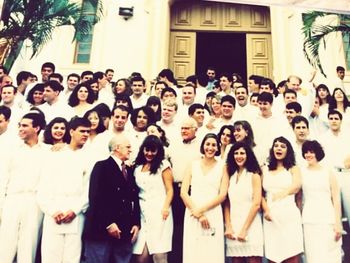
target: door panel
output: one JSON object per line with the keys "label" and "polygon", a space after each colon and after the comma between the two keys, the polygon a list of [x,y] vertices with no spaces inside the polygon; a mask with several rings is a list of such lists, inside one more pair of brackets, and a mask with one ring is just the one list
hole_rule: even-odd
{"label": "door panel", "polygon": [[180,84],[184,84],[187,77],[195,73],[195,63],[196,59],[195,55],[196,43],[196,33],[192,32],[170,32],[169,66],[171,70],[173,70],[175,76]]}
{"label": "door panel", "polygon": [[266,76],[272,79],[272,53],[271,34],[254,34],[246,33],[247,57],[247,73],[248,77],[253,74],[258,75]]}

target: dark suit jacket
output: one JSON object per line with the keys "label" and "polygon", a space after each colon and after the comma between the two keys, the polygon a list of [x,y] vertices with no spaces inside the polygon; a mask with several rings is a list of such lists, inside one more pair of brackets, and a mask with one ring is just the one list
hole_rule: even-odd
{"label": "dark suit jacket", "polygon": [[[131,168],[127,168],[128,174],[128,180],[125,180],[120,169],[113,158],[110,157],[107,159],[96,163],[91,173],[89,193],[89,207],[87,211],[84,232],[84,238],[88,240],[94,240],[98,241],[108,240],[112,240],[116,242],[130,242],[131,238],[130,229],[135,225],[140,226],[140,209],[138,195],[138,188]],[[111,223],[116,223],[122,232],[120,240],[110,237],[106,229]]]}

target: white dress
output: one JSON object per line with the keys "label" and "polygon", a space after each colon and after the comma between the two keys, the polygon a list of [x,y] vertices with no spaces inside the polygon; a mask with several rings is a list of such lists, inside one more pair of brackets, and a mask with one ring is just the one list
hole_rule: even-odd
{"label": "white dress", "polygon": [[274,201],[272,199],[273,194],[284,190],[290,186],[292,182],[292,174],[287,170],[283,170],[273,174],[266,169],[264,172],[263,187],[266,193],[267,204],[270,210],[270,215],[273,221],[268,221],[264,218],[263,222],[265,253],[266,258],[277,263],[303,252],[303,238],[301,216],[300,212],[296,205],[294,195],[289,195],[282,199]]}
{"label": "white dress", "polygon": [[331,195],[330,180],[330,172],[326,169],[322,167],[321,169],[313,170],[306,168],[302,170],[302,183],[304,202],[302,213],[303,227],[304,232],[305,254],[308,263],[328,262],[341,263],[341,239],[335,242],[335,234],[333,228],[335,221],[335,213]]}
{"label": "white dress", "polygon": [[[230,204],[230,215],[232,227],[235,235],[238,235],[242,228],[245,222],[251,208],[253,199],[253,192],[252,181],[253,173],[244,170],[237,183],[237,172],[231,176],[228,193]],[[231,257],[240,257],[263,256],[263,233],[261,217],[260,213],[258,211],[247,233],[247,241],[243,242],[226,238],[226,256]]]}
{"label": "white dress", "polygon": [[[186,208],[184,220],[183,263],[192,263],[197,262],[206,263],[224,263],[224,242],[223,217],[221,205],[219,205],[204,213],[210,223],[210,230],[203,229],[199,221],[190,215],[190,211]],[[223,173],[223,165],[219,160],[207,174],[203,174],[200,164],[200,159],[192,163],[191,195],[191,199],[196,206],[202,206],[214,199],[218,195]]]}
{"label": "white dress", "polygon": [[170,163],[164,159],[156,174],[152,174],[149,172],[142,172],[142,165],[136,167],[134,174],[135,176],[136,182],[140,190],[139,195],[141,214],[141,228],[138,234],[138,237],[133,247],[133,254],[142,254],[145,245],[146,243],[150,254],[161,253],[165,253],[171,251],[172,247],[173,221],[172,213],[170,208],[170,213],[167,219],[163,220],[161,212],[166,198],[166,190],[163,182],[162,173],[164,170],[170,167]]}

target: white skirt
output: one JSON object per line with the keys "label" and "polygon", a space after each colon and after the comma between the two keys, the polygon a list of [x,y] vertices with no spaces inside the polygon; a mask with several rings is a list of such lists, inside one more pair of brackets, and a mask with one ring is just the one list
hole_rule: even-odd
{"label": "white skirt", "polygon": [[341,263],[341,251],[342,239],[335,241],[335,234],[333,229],[333,225],[329,224],[303,224],[304,240],[304,251],[307,263],[317,263],[321,262],[334,263]]}

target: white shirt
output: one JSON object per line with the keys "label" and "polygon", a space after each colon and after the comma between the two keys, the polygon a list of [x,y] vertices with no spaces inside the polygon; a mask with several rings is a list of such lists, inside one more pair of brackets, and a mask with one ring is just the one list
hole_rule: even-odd
{"label": "white shirt", "polygon": [[68,105],[66,101],[60,100],[58,100],[58,101],[52,104],[51,105],[46,102],[38,107],[44,112],[46,123],[48,123],[56,117],[62,117],[66,119],[68,121],[75,115],[74,112],[73,108]]}
{"label": "white shirt", "polygon": [[9,157],[4,169],[4,173],[0,179],[0,207],[2,207],[2,203],[7,195],[19,194],[26,193],[36,193],[39,180],[41,173],[42,165],[45,159],[45,156],[48,150],[47,144],[39,143],[31,147],[26,144],[22,142],[19,146],[14,149]]}
{"label": "white shirt", "polygon": [[44,213],[51,216],[58,211],[66,212],[71,210],[77,215],[86,211],[88,204],[88,189],[90,174],[93,163],[90,162],[90,157],[88,153],[84,148],[73,151],[68,145],[59,151],[54,152],[49,151],[45,157],[45,162],[43,162],[43,167],[38,190],[38,202],[41,209]]}
{"label": "white shirt", "polygon": [[196,138],[186,145],[182,140],[178,140],[173,144],[169,145],[169,153],[173,169],[174,182],[182,182],[184,176],[186,172],[189,168],[193,161],[201,157],[200,150],[200,143]]}

